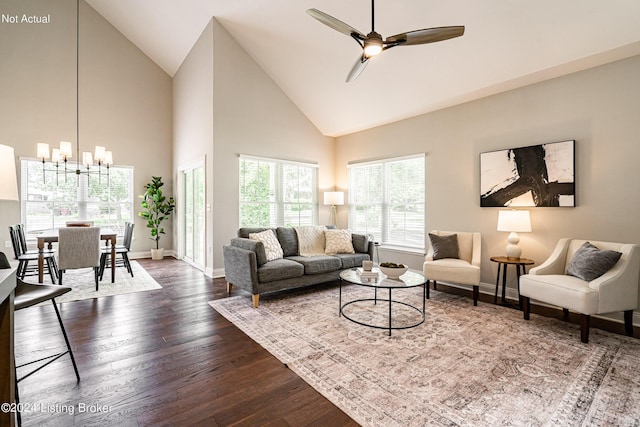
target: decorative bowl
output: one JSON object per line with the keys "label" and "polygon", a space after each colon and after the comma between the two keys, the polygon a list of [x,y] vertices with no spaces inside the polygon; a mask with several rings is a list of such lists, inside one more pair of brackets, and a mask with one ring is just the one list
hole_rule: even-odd
{"label": "decorative bowl", "polygon": [[402,265],[399,267],[385,267],[381,265],[379,267],[380,271],[384,274],[390,279],[397,279],[402,275],[409,269],[406,265]]}

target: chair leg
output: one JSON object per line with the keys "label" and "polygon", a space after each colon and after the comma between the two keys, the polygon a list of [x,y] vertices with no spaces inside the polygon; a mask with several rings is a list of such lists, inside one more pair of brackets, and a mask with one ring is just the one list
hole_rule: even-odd
{"label": "chair leg", "polygon": [[96,293],[99,289],[99,273],[100,267],[94,267],[94,276],[96,288]]}
{"label": "chair leg", "polygon": [[633,310],[626,310],[628,311],[624,311],[624,317],[625,331],[627,335],[632,336],[633,336]]}
{"label": "chair leg", "polygon": [[61,287],[63,284],[63,274],[64,270],[58,270],[58,283]]}
{"label": "chair leg", "polygon": [[524,320],[530,320],[530,298],[525,296],[522,296],[523,311],[524,315]]}
{"label": "chair leg", "polygon": [[434,280],[433,283],[433,289],[436,290],[437,290],[437,281]]}
{"label": "chair leg", "polygon": [[478,305],[479,291],[479,286],[474,285],[473,288],[473,298],[474,306],[476,306]]}
{"label": "chair leg", "polygon": [[53,257],[49,257],[48,259],[47,257],[47,265],[50,277],[53,284],[55,284],[57,283],[56,278],[57,275],[55,273],[54,266],[52,262]]}
{"label": "chair leg", "polygon": [[75,359],[67,336],[66,331],[56,304],[55,299],[51,299],[53,305],[60,325],[63,335],[72,363],[78,383],[80,380],[80,378]]}
{"label": "chair leg", "polygon": [[102,253],[100,259],[99,281],[100,280],[104,279],[103,278],[104,271],[106,266],[106,261],[107,255],[106,253]]}
{"label": "chair leg", "polygon": [[590,315],[585,314],[581,314],[581,342],[586,343],[588,343],[589,334],[590,322]]}
{"label": "chair leg", "polygon": [[121,254],[126,267],[128,271],[131,275],[131,277],[135,277],[134,276],[128,255],[127,253],[123,253]]}

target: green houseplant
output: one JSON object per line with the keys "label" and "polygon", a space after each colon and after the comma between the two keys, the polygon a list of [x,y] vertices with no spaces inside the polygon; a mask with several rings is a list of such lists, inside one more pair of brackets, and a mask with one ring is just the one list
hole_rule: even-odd
{"label": "green houseplant", "polygon": [[167,198],[163,193],[162,188],[164,184],[161,177],[152,176],[152,181],[145,185],[145,191],[143,195],[139,196],[142,200],[141,204],[143,211],[139,212],[139,216],[143,218],[147,221],[147,226],[150,230],[150,238],[156,242],[156,248],[151,250],[152,254],[152,259],[163,259],[163,248],[159,248],[159,241],[162,234],[166,234],[164,228],[161,226],[164,221],[169,218],[175,207],[175,202],[173,197]]}

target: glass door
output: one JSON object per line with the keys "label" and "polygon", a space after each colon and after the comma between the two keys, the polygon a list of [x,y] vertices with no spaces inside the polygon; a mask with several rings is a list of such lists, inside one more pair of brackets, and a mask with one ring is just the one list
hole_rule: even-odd
{"label": "glass door", "polygon": [[182,176],[184,200],[183,236],[184,260],[203,270],[205,262],[205,175],[203,166],[197,166],[182,171]]}

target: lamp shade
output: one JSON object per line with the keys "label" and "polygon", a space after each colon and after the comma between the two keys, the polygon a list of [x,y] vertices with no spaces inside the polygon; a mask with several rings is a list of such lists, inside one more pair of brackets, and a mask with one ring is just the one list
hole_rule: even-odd
{"label": "lamp shade", "polygon": [[325,192],[324,195],[324,205],[344,205],[344,192]]}
{"label": "lamp shade", "polygon": [[501,210],[498,215],[497,231],[514,232],[530,232],[532,231],[529,211],[523,210],[507,210],[509,211]]}
{"label": "lamp shade", "polygon": [[2,145],[0,145],[0,200],[19,200],[17,182],[15,163],[14,151],[13,147]]}

